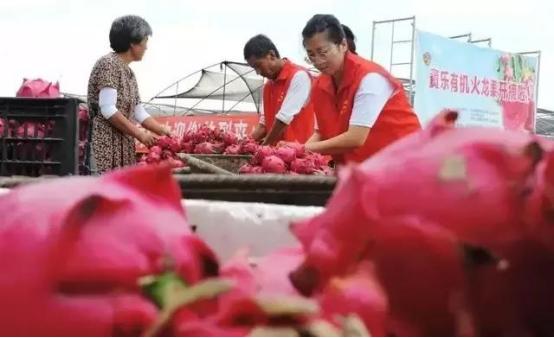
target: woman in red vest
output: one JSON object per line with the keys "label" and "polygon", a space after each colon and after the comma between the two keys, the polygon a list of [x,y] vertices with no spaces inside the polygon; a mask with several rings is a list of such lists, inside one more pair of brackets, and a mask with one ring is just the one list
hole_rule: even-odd
{"label": "woman in red vest", "polygon": [[277,49],[271,40],[263,35],[256,35],[247,42],[244,48],[244,57],[250,66],[255,69],[258,74],[268,79],[263,89],[263,111],[259,124],[252,135],[255,140],[265,139],[264,144],[274,144],[280,141],[285,141],[305,143],[313,133],[315,120],[312,105],[310,101],[311,77],[307,70],[293,63],[285,58],[281,58]]}
{"label": "woman in red vest", "polygon": [[317,122],[316,131],[306,145],[306,149],[324,154],[331,155],[337,163],[354,162],[361,162],[383,148],[404,136],[420,129],[420,124],[410,105],[401,83],[382,67],[349,51],[344,31],[339,21],[333,15],[316,15],[308,21],[302,33],[304,46],[311,62],[322,73],[314,82],[311,95]]}

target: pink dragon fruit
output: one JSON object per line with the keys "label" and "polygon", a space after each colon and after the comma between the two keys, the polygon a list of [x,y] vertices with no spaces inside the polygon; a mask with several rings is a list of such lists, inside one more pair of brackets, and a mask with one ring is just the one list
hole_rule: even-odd
{"label": "pink dragon fruit", "polygon": [[550,182],[554,182],[554,147],[552,143],[529,134],[482,128],[453,128],[457,113],[451,112],[442,113],[427,129],[396,142],[357,167],[346,168],[339,174],[340,182],[328,203],[325,212],[309,220],[294,224],[293,230],[304,247],[306,258],[291,275],[291,281],[304,295],[322,292],[332,278],[350,275],[363,262],[371,262],[390,302],[390,333],[402,335],[515,335],[554,331],[551,320],[535,320],[543,313],[554,313],[554,306],[545,301],[553,293],[547,285],[554,281],[554,263],[551,215],[554,191]]}
{"label": "pink dragon fruit", "polygon": [[288,147],[294,149],[296,154],[296,158],[303,158],[306,154],[305,147],[303,144],[290,142],[286,142],[281,145],[284,147]]}
{"label": "pink dragon fruit", "polygon": [[162,151],[161,159],[165,160],[174,158],[173,157],[174,155],[174,153],[170,150],[167,149]]}
{"label": "pink dragon fruit", "polygon": [[260,174],[264,173],[264,170],[262,166],[253,166],[250,173],[253,174]]}
{"label": "pink dragon fruit", "polygon": [[216,154],[217,152],[217,150],[216,145],[210,142],[203,142],[195,146],[194,151],[195,154]]}
{"label": "pink dragon fruit", "polygon": [[241,146],[241,153],[244,154],[251,154],[251,155],[255,154],[259,146],[254,140],[250,139],[248,139],[243,142]]}
{"label": "pink dragon fruit", "polygon": [[224,152],[225,155],[238,155],[240,154],[241,146],[237,144],[227,146]]}
{"label": "pink dragon fruit", "polygon": [[[343,251],[331,249],[339,243],[331,243],[349,238],[364,242],[371,238],[371,226],[381,217],[399,214],[415,214],[434,223],[446,226],[467,242],[476,245],[489,245],[493,242],[519,235],[518,225],[514,220],[521,219],[522,200],[521,191],[525,191],[527,182],[535,167],[533,151],[537,140],[530,135],[478,128],[456,129],[448,126],[447,115],[443,115],[426,130],[395,143],[356,168],[348,169],[343,173],[342,179],[327,207],[327,212],[315,222],[325,224],[318,248],[327,247],[334,253],[333,264],[325,263],[327,271],[332,265],[343,270],[348,264],[341,259],[356,257],[357,250],[364,251],[364,246],[351,243]],[[364,215],[356,215],[355,208],[342,209],[345,201],[352,203],[353,199],[365,201],[361,207]],[[415,176],[403,174],[403,169],[409,167]],[[400,190],[410,198],[403,200],[398,198]],[[417,144],[418,152],[411,151]],[[545,147],[553,147],[541,141]],[[308,257],[311,249],[306,248]]]}
{"label": "pink dragon fruit", "polygon": [[262,162],[262,167],[265,173],[274,173],[281,174],[286,172],[287,168],[285,162],[280,158],[276,156],[272,155],[272,156],[265,157]]}
{"label": "pink dragon fruit", "polygon": [[253,157],[251,161],[251,164],[257,165],[261,165],[264,159],[270,156],[274,155],[274,151],[273,147],[269,146],[259,146]]}
{"label": "pink dragon fruit", "polygon": [[293,171],[300,174],[312,174],[316,172],[316,166],[314,162],[309,158],[297,158],[291,162],[290,167],[291,171]]}
{"label": "pink dragon fruit", "polygon": [[160,162],[161,160],[161,154],[156,152],[150,152],[147,154],[146,161],[147,163],[152,164],[156,164]]}
{"label": "pink dragon fruit", "polygon": [[371,264],[366,263],[360,265],[356,272],[346,277],[340,277],[333,278],[322,293],[317,297],[325,317],[332,321],[338,315],[346,316],[353,313],[358,315],[363,321],[372,336],[384,336],[391,331],[386,331],[388,310],[388,300],[385,292],[376,277]]}
{"label": "pink dragon fruit", "polygon": [[181,144],[181,151],[185,153],[193,153],[194,149],[194,145],[192,141],[183,141]]}
{"label": "pink dragon fruit", "polygon": [[148,150],[152,153],[155,153],[161,155],[163,150],[162,149],[160,146],[153,146]]}
{"label": "pink dragon fruit", "polygon": [[278,148],[275,151],[275,155],[282,159],[285,163],[289,164],[296,159],[296,150],[290,147],[283,146]]}
{"label": "pink dragon fruit", "polygon": [[153,324],[158,312],[153,302],[142,295],[138,282],[145,277],[173,271],[186,283],[193,284],[204,278],[217,275],[217,262],[212,252],[189,229],[181,203],[181,193],[167,166],[143,166],[110,173],[100,178],[86,177],[65,178],[22,187],[0,197],[0,213],[10,216],[3,219],[1,226],[0,265],[4,277],[0,278],[0,294],[3,306],[0,312],[0,335],[92,336],[140,335]]}
{"label": "pink dragon fruit", "polygon": [[236,135],[236,134],[229,132],[224,132],[221,138],[227,147],[230,146],[234,145],[238,145],[238,139]]}
{"label": "pink dragon fruit", "polygon": [[29,80],[24,78],[21,86],[18,90],[16,94],[17,97],[47,98],[55,98],[60,97],[59,83],[57,82],[54,84],[41,79],[37,79]]}
{"label": "pink dragon fruit", "polygon": [[157,142],[157,146],[158,146],[163,149],[169,149],[171,144],[171,138],[167,136],[163,136],[159,138]]}
{"label": "pink dragon fruit", "polygon": [[239,168],[239,174],[251,174],[253,170],[254,167],[252,165],[248,164],[245,164]]}

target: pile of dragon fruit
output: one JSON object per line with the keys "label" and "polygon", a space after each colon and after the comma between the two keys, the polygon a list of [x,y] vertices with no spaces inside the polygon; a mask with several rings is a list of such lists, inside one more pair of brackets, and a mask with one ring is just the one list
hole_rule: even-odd
{"label": "pile of dragon fruit", "polygon": [[157,144],[149,148],[149,152],[140,158],[139,164],[158,164],[166,161],[171,163],[173,167],[179,167],[185,164],[177,157],[177,153],[184,153],[206,155],[218,154],[229,155],[252,155],[251,162],[240,168],[239,174],[257,174],[266,173],[300,175],[334,175],[333,171],[328,164],[328,158],[320,154],[306,151],[301,144],[287,143],[276,147],[272,146],[263,146],[251,138],[239,139],[235,133],[203,125],[198,130],[187,132],[181,140],[166,136],[159,138]]}
{"label": "pile of dragon fruit", "polygon": [[[7,143],[7,158],[11,160],[44,161],[53,161],[53,144],[42,141],[47,138],[55,137],[54,132],[56,121],[47,119],[37,120],[14,118],[7,120],[0,118],[0,137],[4,137],[18,139],[22,141],[14,140]],[[77,113],[79,127],[78,144],[79,164],[81,173],[86,175],[86,149],[88,145],[89,125],[89,121],[88,108],[81,104]]]}
{"label": "pile of dragon fruit", "polygon": [[175,138],[164,136],[159,138],[157,142],[154,146],[150,147],[148,153],[141,156],[138,164],[141,165],[157,164],[162,163],[169,163],[172,168],[177,168],[184,167],[185,163],[178,157],[178,153],[182,152],[182,148],[180,142]]}
{"label": "pile of dragon fruit", "polygon": [[[56,137],[55,133],[56,121],[45,116],[44,118],[27,118],[21,115],[21,117],[6,119],[0,118],[0,137],[12,138],[21,140],[12,140],[6,143],[6,158],[10,160],[37,161],[59,161],[53,157],[53,143],[45,142],[44,139],[49,138]],[[78,124],[78,152],[79,170],[80,174],[90,174],[86,161],[86,154],[90,129],[90,121],[88,107],[84,104],[80,104],[77,114]],[[16,95],[17,97],[36,98],[56,98],[60,97],[59,84],[50,83],[41,79],[23,79],[23,82]],[[46,166],[41,166],[36,174],[52,174],[51,169]]]}
{"label": "pile of dragon fruit", "polygon": [[168,165],[143,166],[117,171],[98,178],[86,177],[66,178],[18,188],[0,198],[0,214],[10,216],[0,221],[0,300],[0,335],[55,336],[173,335],[180,336],[474,336],[550,336],[554,334],[554,143],[528,134],[481,128],[454,128],[456,112],[444,112],[424,130],[400,140],[360,165],[345,168],[339,174],[339,183],[323,213],[291,225],[299,246],[281,248],[262,257],[251,257],[241,250],[231,259],[222,263],[206,243],[190,229],[181,201],[181,193]]}
{"label": "pile of dragon fruit", "polygon": [[334,171],[328,165],[329,159],[318,153],[310,152],[306,151],[303,145],[296,143],[287,143],[276,147],[270,146],[260,146],[256,144],[256,149],[249,164],[246,164],[239,169],[239,174],[255,174],[268,173],[279,174],[302,175],[333,175]]}

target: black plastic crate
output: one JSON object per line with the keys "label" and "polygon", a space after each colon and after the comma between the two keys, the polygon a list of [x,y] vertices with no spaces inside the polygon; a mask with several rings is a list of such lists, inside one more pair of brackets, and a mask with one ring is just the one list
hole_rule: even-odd
{"label": "black plastic crate", "polygon": [[78,122],[77,113],[79,100],[65,98],[53,99],[17,98],[0,98],[0,125],[0,176],[22,175],[27,176],[56,175],[60,176],[78,174],[79,170],[78,159]]}

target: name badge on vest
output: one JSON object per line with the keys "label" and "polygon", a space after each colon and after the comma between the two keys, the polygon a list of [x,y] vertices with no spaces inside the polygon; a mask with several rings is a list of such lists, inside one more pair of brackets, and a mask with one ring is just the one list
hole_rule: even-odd
{"label": "name badge on vest", "polygon": [[349,101],[347,98],[343,103],[343,104],[339,112],[339,116],[341,116],[346,113],[347,110],[349,105]]}
{"label": "name badge on vest", "polygon": [[277,101],[279,105],[280,104],[284,101],[285,94],[283,90],[280,94],[280,96],[279,96]]}

